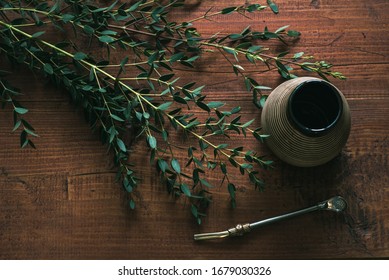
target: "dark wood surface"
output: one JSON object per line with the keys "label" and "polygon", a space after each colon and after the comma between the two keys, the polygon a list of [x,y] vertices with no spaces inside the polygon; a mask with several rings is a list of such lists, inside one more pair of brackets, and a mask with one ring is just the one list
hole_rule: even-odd
{"label": "dark wood surface", "polygon": [[[0,259],[306,259],[389,258],[389,101],[388,0],[365,1],[361,0],[277,0],[281,12],[275,16],[271,12],[252,15],[252,22],[238,15],[216,17],[216,21],[195,24],[203,35],[219,32],[238,32],[249,24],[258,29],[279,27],[290,24],[292,28],[302,32],[302,38],[293,46],[293,51],[303,51],[334,63],[336,68],[348,77],[348,81],[332,81],[345,95],[350,105],[352,117],[352,130],[346,146],[339,157],[322,166],[313,168],[296,168],[276,160],[276,168],[263,174],[266,181],[266,191],[258,192],[245,178],[240,179],[237,195],[237,208],[233,210],[229,207],[228,193],[225,186],[213,188],[213,202],[201,226],[195,225],[185,200],[175,200],[168,195],[154,168],[144,164],[149,158],[144,142],[134,143],[132,160],[142,181],[136,193],[137,207],[135,211],[129,211],[124,193],[114,180],[115,170],[110,157],[96,135],[91,132],[80,111],[70,104],[67,94],[25,69],[20,69],[10,78],[24,91],[23,104],[30,109],[28,120],[32,122],[41,136],[35,141],[37,149],[20,149],[18,135],[12,133],[12,115],[9,110],[0,110]],[[193,242],[193,233],[223,230],[240,223],[255,221],[308,206],[336,194],[343,195],[350,205],[345,214],[317,212],[265,227],[243,237],[216,242]],[[242,118],[249,119],[261,113],[253,107],[249,94],[244,91],[244,85],[231,74],[227,64],[206,60],[196,73],[199,83],[208,85],[205,92],[210,99],[219,99],[241,105],[244,109]],[[236,1],[188,1],[190,6],[174,15],[180,20],[197,17],[213,6],[218,9],[243,3]],[[274,71],[255,76],[275,88],[281,81]],[[269,153],[265,146],[248,142],[262,153]],[[219,182],[222,176],[216,174],[209,180]],[[0,68],[10,67],[1,57]],[[237,142],[247,140],[236,138]]]}

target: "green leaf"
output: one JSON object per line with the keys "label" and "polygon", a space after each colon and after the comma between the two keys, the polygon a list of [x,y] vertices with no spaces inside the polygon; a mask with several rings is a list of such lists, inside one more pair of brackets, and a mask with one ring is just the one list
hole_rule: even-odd
{"label": "green leaf", "polygon": [[19,114],[24,114],[28,112],[28,109],[21,107],[16,107],[15,106],[14,111]]}
{"label": "green leaf", "polygon": [[228,144],[219,144],[217,147],[217,149],[224,149],[228,147]]}
{"label": "green leaf", "polygon": [[187,184],[182,184],[181,183],[180,188],[183,194],[184,193],[187,197],[191,197],[191,192]]}
{"label": "green leaf", "polygon": [[268,31],[266,27],[265,30],[264,35],[266,39],[268,39],[281,38],[279,37],[281,36],[276,33]]}
{"label": "green leaf", "polygon": [[223,50],[228,53],[231,54],[236,55],[237,53],[235,49],[228,47],[223,47]]}
{"label": "green leaf", "polygon": [[204,179],[200,179],[201,184],[209,188],[212,188],[215,187],[211,185],[208,181]]}
{"label": "green leaf", "polygon": [[264,143],[264,140],[269,137],[271,136],[269,135],[263,134],[259,134],[259,133],[254,131],[253,134],[256,139],[263,143]]}
{"label": "green leaf", "polygon": [[100,7],[102,8],[97,8],[91,11],[93,13],[98,13],[103,12],[107,10],[107,7]]}
{"label": "green leaf", "polygon": [[169,61],[171,62],[175,62],[183,58],[185,55],[183,52],[179,52],[174,54],[173,54],[170,59]]}
{"label": "green leaf", "polygon": [[290,25],[286,25],[286,26],[281,27],[277,29],[274,33],[279,33],[286,30],[289,26]]}
{"label": "green leaf", "polygon": [[201,150],[204,151],[210,146],[202,140],[200,138],[199,143],[199,145]]}
{"label": "green leaf", "polygon": [[135,209],[135,204],[134,200],[131,199],[129,203],[130,208],[133,210]]}
{"label": "green leaf", "polygon": [[302,34],[298,31],[292,30],[288,30],[287,33],[288,36],[291,37],[298,37]]}
{"label": "green leaf", "polygon": [[254,86],[254,88],[261,91],[264,90],[272,90],[272,88],[265,86],[257,85],[259,86]]}
{"label": "green leaf", "polygon": [[266,8],[266,6],[263,6],[259,4],[252,4],[248,6],[247,6],[246,10],[251,13],[252,12],[256,11],[260,11]]}
{"label": "green leaf", "polygon": [[147,138],[148,143],[151,149],[156,149],[157,145],[157,141],[155,137],[151,135],[148,135]]}
{"label": "green leaf", "polygon": [[210,109],[207,104],[204,103],[200,101],[197,101],[196,104],[198,107],[208,112],[210,112]]}
{"label": "green leaf", "polygon": [[185,126],[185,129],[190,129],[199,125],[201,123],[197,120],[194,120],[192,121]]}
{"label": "green leaf", "polygon": [[121,139],[117,138],[116,143],[117,141],[117,145],[121,151],[126,152],[127,152],[127,151],[126,147],[124,143]]}
{"label": "green leaf", "polygon": [[120,122],[124,122],[125,120],[118,116],[114,114],[111,114],[112,119],[113,119]]}
{"label": "green leaf", "polygon": [[103,35],[99,37],[99,41],[105,43],[109,44],[110,43],[114,42],[115,40],[116,39],[112,37],[107,35]]}
{"label": "green leaf", "polygon": [[112,30],[104,30],[99,33],[102,35],[110,35],[114,36],[117,35],[117,32]]}
{"label": "green leaf", "polygon": [[35,39],[39,37],[45,33],[45,31],[39,31],[35,33],[30,36]]}
{"label": "green leaf", "polygon": [[304,52],[297,52],[299,53],[295,53],[293,57],[293,59],[297,59],[301,58],[304,54]]}
{"label": "green leaf", "polygon": [[171,74],[167,74],[160,77],[159,80],[165,82],[169,80],[176,74],[173,73],[169,73]]}
{"label": "green leaf", "polygon": [[160,61],[157,63],[162,67],[170,71],[174,71],[173,70],[167,63]]}
{"label": "green leaf", "polygon": [[183,88],[184,89],[188,90],[189,89],[193,87],[196,83],[195,82],[191,82],[189,83],[184,85]]}
{"label": "green leaf", "polygon": [[174,95],[173,97],[174,101],[176,101],[178,103],[183,104],[187,104],[187,101],[185,99],[178,95]]}
{"label": "green leaf", "polygon": [[20,144],[21,148],[23,148],[27,146],[28,142],[27,136],[27,132],[23,130],[21,134],[20,135]]}
{"label": "green leaf", "polygon": [[201,86],[193,90],[193,94],[196,95],[200,95],[202,91],[202,89],[206,86]]}
{"label": "green leaf", "polygon": [[174,158],[173,158],[171,162],[171,165],[174,171],[179,174],[181,173],[181,168],[178,160]]}
{"label": "green leaf", "polygon": [[245,128],[251,125],[255,120],[256,119],[253,119],[247,122],[240,127]]}
{"label": "green leaf", "polygon": [[255,46],[252,46],[249,48],[248,49],[249,52],[254,54],[255,53],[263,49],[263,47],[258,45],[253,45]]}
{"label": "green leaf", "polygon": [[169,135],[167,131],[168,130],[163,129],[165,130],[162,130],[162,137],[165,142],[169,141],[168,140],[168,135]]}
{"label": "green leaf", "polygon": [[144,1],[139,1],[137,2],[130,7],[130,8],[125,11],[129,12],[132,12],[137,10],[138,8]]}
{"label": "green leaf", "polygon": [[278,69],[282,72],[284,72],[288,74],[289,72],[285,65],[281,62],[278,60],[276,60],[276,64]]}
{"label": "green leaf", "polygon": [[260,106],[263,108],[267,99],[268,96],[266,95],[262,95],[260,98],[259,103],[260,101]]}
{"label": "green leaf", "polygon": [[228,159],[231,164],[235,167],[238,167],[238,164],[235,159],[234,159],[231,155]]}
{"label": "green leaf", "polygon": [[160,54],[159,51],[155,51],[155,52],[151,54],[148,58],[148,61],[147,61],[149,65],[153,65],[154,62],[158,59]]}
{"label": "green leaf", "polygon": [[238,8],[236,7],[228,7],[223,9],[222,8],[221,14],[229,14],[233,12]]}
{"label": "green leaf", "polygon": [[164,160],[162,159],[158,159],[158,165],[161,171],[164,173],[169,169],[168,163]]}
{"label": "green leaf", "polygon": [[88,25],[85,25],[83,28],[84,32],[89,35],[91,35],[95,33],[95,32],[94,28]]}
{"label": "green leaf", "polygon": [[75,18],[75,16],[71,14],[63,14],[62,17],[62,21],[65,23],[67,23],[71,21]]}
{"label": "green leaf", "polygon": [[277,58],[281,58],[287,56],[285,55],[289,54],[289,51],[285,51],[280,53],[277,55]]}
{"label": "green leaf", "polygon": [[215,109],[221,107],[225,105],[225,103],[217,101],[213,101],[211,102],[210,102],[207,104],[208,108]]}
{"label": "green leaf", "polygon": [[22,122],[20,121],[22,120],[18,120],[15,124],[13,128],[12,132],[15,132],[20,126]]}
{"label": "green leaf", "polygon": [[198,211],[197,207],[193,204],[191,206],[191,212],[193,216],[197,218],[198,216]]}
{"label": "green leaf", "polygon": [[21,121],[24,127],[30,130],[34,131],[36,130],[32,127],[33,126],[26,121],[27,120],[22,119],[21,120]]}
{"label": "green leaf", "polygon": [[240,34],[231,34],[230,33],[229,38],[234,41],[242,39],[244,37]]}
{"label": "green leaf", "polygon": [[193,62],[199,58],[200,57],[198,54],[197,56],[193,56],[185,60],[185,61],[189,63]]}
{"label": "green leaf", "polygon": [[91,68],[89,72],[89,81],[94,81],[96,77],[96,72],[95,74],[94,68]]}
{"label": "green leaf", "polygon": [[114,126],[112,126],[108,131],[110,137],[109,138],[109,143],[112,143],[114,139],[118,133]]}
{"label": "green leaf", "polygon": [[233,64],[233,69],[234,73],[238,76],[240,71],[245,71],[243,67],[240,65],[235,64],[234,66]]}
{"label": "green leaf", "polygon": [[240,166],[244,169],[252,169],[253,167],[253,165],[252,164],[244,163]]}
{"label": "green leaf", "polygon": [[123,72],[124,70],[124,68],[126,64],[127,64],[129,60],[128,56],[127,56],[123,58],[120,63],[120,67],[122,70]]}
{"label": "green leaf", "polygon": [[220,166],[222,173],[226,175],[227,173],[227,168],[225,163],[224,162],[220,164]]}
{"label": "green leaf", "polygon": [[37,137],[40,136],[34,132],[34,131],[27,128],[25,128],[24,130],[27,134]]}
{"label": "green leaf", "polygon": [[123,180],[123,185],[127,192],[130,192],[128,193],[132,192],[133,189],[130,183],[130,182],[126,176]]}
{"label": "green leaf", "polygon": [[48,74],[51,75],[54,73],[54,70],[51,64],[47,63],[46,62],[43,66],[44,71]]}
{"label": "green leaf", "polygon": [[240,112],[241,111],[241,107],[240,106],[236,106],[238,107],[234,107],[231,111],[231,114],[236,114]]}
{"label": "green leaf", "polygon": [[267,0],[267,3],[273,12],[273,13],[278,14],[279,10],[277,5],[271,0]]}
{"label": "green leaf", "polygon": [[236,188],[234,184],[232,183],[228,183],[228,189],[230,196],[230,197],[234,199],[235,198],[235,194]]}
{"label": "green leaf", "polygon": [[87,56],[85,53],[81,52],[78,52],[74,54],[73,58],[78,61],[82,60],[88,57]]}
{"label": "green leaf", "polygon": [[164,103],[158,106],[157,109],[163,111],[167,110],[170,106],[171,106],[172,102],[167,102],[165,103]]}

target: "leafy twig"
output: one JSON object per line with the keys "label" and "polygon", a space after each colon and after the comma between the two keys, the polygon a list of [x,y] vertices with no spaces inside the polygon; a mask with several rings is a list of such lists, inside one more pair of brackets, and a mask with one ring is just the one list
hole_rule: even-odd
{"label": "leafy twig", "polygon": [[[260,128],[251,128],[255,120],[241,121],[240,107],[229,109],[223,101],[207,101],[203,85],[197,85],[195,81],[180,85],[176,64],[194,69],[196,62],[209,53],[208,49],[219,50],[210,55],[221,54],[232,67],[232,73],[242,77],[248,91],[252,92],[254,104],[261,109],[267,97],[261,92],[270,88],[250,77],[245,71],[241,57],[249,64],[263,63],[270,69],[277,69],[282,77],[289,79],[297,76],[291,66],[326,77],[345,78],[342,74],[331,70],[332,65],[323,61],[316,61],[300,52],[290,56],[286,53],[272,54],[270,48],[257,45],[257,41],[277,40],[283,43],[300,35],[298,31],[289,30],[287,25],[272,32],[266,27],[261,31],[256,31],[248,26],[240,32],[225,35],[217,34],[204,39],[192,24],[201,20],[209,20],[216,16],[237,13],[244,16],[248,13],[264,11],[267,7],[259,4],[251,4],[224,8],[220,11],[208,10],[204,15],[182,23],[169,21],[169,12],[183,5],[185,1],[151,1],[143,0],[121,4],[117,1],[106,7],[101,7],[84,0],[44,1],[16,1],[0,2],[0,55],[4,55],[13,63],[24,63],[34,71],[39,71],[59,86],[66,88],[75,102],[84,108],[92,128],[100,132],[102,140],[114,153],[114,161],[118,168],[117,176],[130,196],[129,203],[131,208],[135,208],[135,202],[131,195],[139,181],[129,160],[131,148],[125,136],[129,129],[137,132],[137,140],[142,136],[150,151],[150,162],[155,165],[169,192],[176,197],[183,195],[190,201],[192,213],[199,224],[205,215],[205,210],[211,200],[212,183],[207,179],[207,171],[220,170],[230,195],[232,207],[236,205],[236,186],[229,172],[231,168],[237,169],[242,175],[246,175],[256,188],[263,189],[260,170],[270,168],[273,163],[243,146],[233,147],[226,140],[236,133],[262,141],[268,135],[262,135]],[[15,100],[20,93],[5,80],[5,75],[0,75],[1,103],[13,105],[14,119],[14,131],[21,128],[21,146],[34,145],[29,136],[37,136],[35,130],[23,117],[28,111]],[[78,40],[57,41],[44,37],[49,25],[61,30],[71,29]],[[176,144],[168,126],[195,140],[197,144],[182,148]],[[108,59],[96,59],[87,46],[96,41],[107,50]],[[186,148],[188,156],[187,160],[180,159],[177,153]],[[115,51],[115,58],[121,55],[120,49],[128,54],[117,61],[110,56]],[[278,7],[271,1],[267,1],[273,13],[278,13]],[[201,110],[208,116],[204,119],[204,114],[196,115]],[[130,62],[130,51],[135,58]],[[87,41],[79,40],[86,35]]]}

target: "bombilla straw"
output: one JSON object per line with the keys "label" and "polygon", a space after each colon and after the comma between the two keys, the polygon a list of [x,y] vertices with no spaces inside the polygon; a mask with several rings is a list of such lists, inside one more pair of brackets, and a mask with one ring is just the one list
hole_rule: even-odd
{"label": "bombilla straw", "polygon": [[308,213],[319,210],[327,210],[337,212],[342,212],[347,208],[347,204],[344,198],[340,196],[336,196],[329,199],[319,203],[313,206],[285,214],[263,220],[251,223],[239,224],[235,227],[224,231],[209,233],[194,234],[194,240],[203,240],[218,239],[235,236],[240,236],[262,226],[276,222]]}

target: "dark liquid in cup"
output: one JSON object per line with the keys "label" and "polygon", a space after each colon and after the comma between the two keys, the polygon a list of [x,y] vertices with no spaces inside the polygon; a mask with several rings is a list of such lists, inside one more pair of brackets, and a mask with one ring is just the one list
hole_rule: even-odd
{"label": "dark liquid in cup", "polygon": [[342,111],[342,101],[338,92],[334,87],[327,83],[322,81],[308,81],[298,86],[292,93],[289,99],[288,110],[289,116],[300,131],[306,134],[320,135],[324,133],[334,126],[339,118]]}

